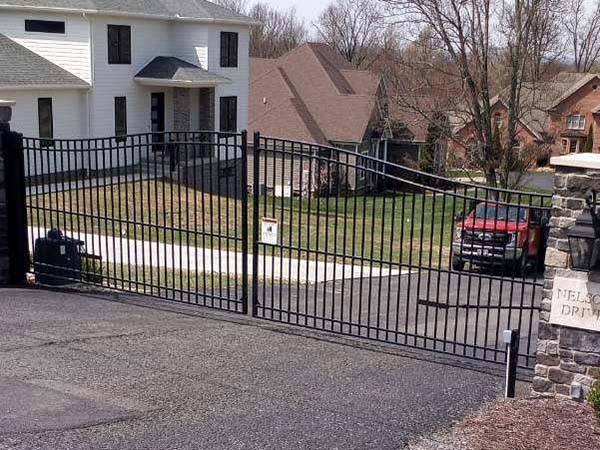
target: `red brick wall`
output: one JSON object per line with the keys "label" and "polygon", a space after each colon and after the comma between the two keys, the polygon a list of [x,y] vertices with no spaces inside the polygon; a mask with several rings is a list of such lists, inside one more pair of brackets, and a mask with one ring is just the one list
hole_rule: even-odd
{"label": "red brick wall", "polygon": [[559,105],[556,111],[551,114],[549,127],[548,131],[555,140],[555,144],[552,145],[552,156],[556,156],[562,154],[561,135],[566,129],[566,125],[567,117],[572,114],[577,113],[585,115],[586,119],[585,128],[582,132],[587,136],[589,130],[590,124],[593,124],[594,132],[594,152],[600,152],[600,115],[595,115],[591,112],[600,106],[600,82],[596,79],[591,81],[577,92]]}
{"label": "red brick wall", "polygon": [[[460,130],[455,136],[455,139],[451,139],[448,145],[448,151],[451,156],[464,160],[466,156],[466,151],[465,146],[460,144],[474,144],[474,128],[472,125],[468,125]],[[521,144],[522,148],[525,148],[536,143],[536,137],[529,129],[521,125],[517,125],[517,138]],[[492,109],[492,117],[499,116],[505,127],[508,122],[508,110],[503,104],[497,103]]]}

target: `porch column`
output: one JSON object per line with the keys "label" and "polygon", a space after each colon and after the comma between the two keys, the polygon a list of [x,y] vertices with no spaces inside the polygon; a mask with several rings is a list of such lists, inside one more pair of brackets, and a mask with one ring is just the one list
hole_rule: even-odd
{"label": "porch column", "polygon": [[179,132],[191,131],[191,97],[190,90],[186,88],[174,88],[173,95],[174,121],[174,131]]}
{"label": "porch column", "polygon": [[597,268],[591,272],[573,271],[571,267],[569,245],[567,234],[585,207],[585,198],[589,190],[594,189],[600,193],[600,154],[586,153],[552,158],[551,163],[556,169],[549,238],[547,248],[545,279],[538,334],[537,361],[533,386],[536,392],[564,395],[580,401],[585,398],[591,386],[600,373],[600,272]]}

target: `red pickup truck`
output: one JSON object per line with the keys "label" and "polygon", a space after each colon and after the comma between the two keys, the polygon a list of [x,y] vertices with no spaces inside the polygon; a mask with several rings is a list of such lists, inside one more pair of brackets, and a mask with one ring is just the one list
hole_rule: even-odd
{"label": "red pickup truck", "polygon": [[512,206],[489,202],[482,202],[475,205],[472,211],[465,217],[459,215],[456,219],[456,227],[452,247],[452,269],[457,270],[463,270],[466,263],[473,265],[489,267],[493,266],[513,270],[517,273],[524,274],[533,268],[541,268],[545,254],[547,235],[547,218],[544,210],[525,206]]}

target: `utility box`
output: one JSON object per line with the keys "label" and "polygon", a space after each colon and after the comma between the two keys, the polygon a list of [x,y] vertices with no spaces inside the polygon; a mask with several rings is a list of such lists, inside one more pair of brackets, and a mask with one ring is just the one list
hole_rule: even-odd
{"label": "utility box", "polygon": [[50,230],[45,238],[40,238],[35,241],[34,252],[34,266],[36,282],[47,285],[56,286],[63,286],[80,282],[82,277],[82,250],[85,242],[64,237],[61,231],[55,230]]}

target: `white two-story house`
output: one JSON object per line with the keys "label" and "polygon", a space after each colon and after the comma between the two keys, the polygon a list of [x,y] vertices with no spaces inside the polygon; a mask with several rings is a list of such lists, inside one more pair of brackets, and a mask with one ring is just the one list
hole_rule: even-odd
{"label": "white two-story house", "polygon": [[248,123],[249,31],[253,20],[204,0],[0,0],[0,100],[15,100],[12,128],[27,136],[45,139],[98,138],[140,133],[168,131],[208,130],[235,132],[246,128]]}

